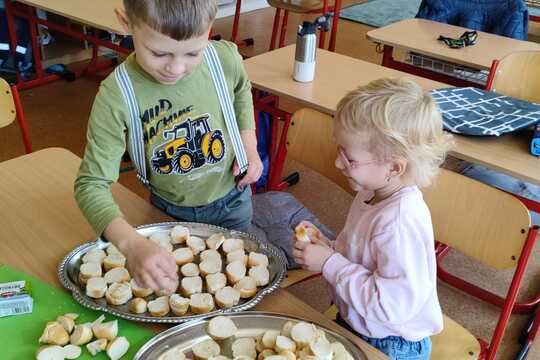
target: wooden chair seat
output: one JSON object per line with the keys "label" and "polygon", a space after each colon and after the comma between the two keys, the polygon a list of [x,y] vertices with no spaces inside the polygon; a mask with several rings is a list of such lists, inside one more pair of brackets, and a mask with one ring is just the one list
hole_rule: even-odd
{"label": "wooden chair seat", "polygon": [[470,360],[477,359],[481,348],[479,341],[466,329],[444,314],[444,326],[443,331],[439,334],[431,337],[433,349],[431,356],[431,360]]}
{"label": "wooden chair seat", "polygon": [[0,78],[0,128],[10,125],[14,121],[16,117],[16,113],[15,106],[12,95],[11,89],[9,85],[5,80]]}
{"label": "wooden chair seat", "polygon": [[323,8],[323,1],[313,0],[268,0],[268,4],[273,7],[286,10],[297,13],[307,13]]}

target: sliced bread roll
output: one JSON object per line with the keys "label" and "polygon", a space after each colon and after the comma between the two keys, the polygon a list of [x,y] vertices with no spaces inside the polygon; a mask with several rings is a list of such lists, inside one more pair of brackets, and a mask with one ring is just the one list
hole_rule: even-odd
{"label": "sliced bread roll", "polygon": [[243,249],[237,249],[239,250],[235,250],[228,253],[226,259],[227,259],[227,263],[230,263],[236,261],[242,261],[246,266],[248,263],[248,257],[245,253]]}
{"label": "sliced bread roll", "polygon": [[255,340],[249,336],[245,338],[241,338],[237,339],[232,343],[231,348],[234,359],[241,356],[245,356],[254,359],[257,357],[257,352],[255,346]]}
{"label": "sliced bread roll", "polygon": [[354,360],[354,359],[346,349],[344,345],[342,343],[338,342],[335,342],[331,343],[331,348],[334,355],[333,355],[335,360]]}
{"label": "sliced bread roll", "polygon": [[112,283],[108,288],[105,294],[106,299],[109,304],[116,305],[121,305],[127,303],[132,297],[132,293],[130,285],[127,283]]}
{"label": "sliced bread roll", "polygon": [[152,316],[158,317],[162,317],[168,314],[170,310],[169,301],[169,297],[167,296],[162,296],[155,299],[156,300],[149,301],[147,305],[148,309],[148,310]]}
{"label": "sliced bread roll", "polygon": [[94,262],[92,263],[97,263],[101,264],[106,256],[106,254],[104,250],[100,249],[92,249],[83,255],[82,260],[83,263]]}
{"label": "sliced bread roll", "polygon": [[310,349],[310,353],[321,359],[332,359],[333,351],[330,343],[326,338],[322,337],[316,337],[310,341],[308,347]]}
{"label": "sliced bread roll", "polygon": [[193,345],[192,350],[195,359],[206,360],[210,359],[212,357],[219,355],[221,351],[219,344],[212,339],[208,339]]}
{"label": "sliced bread roll", "polygon": [[118,360],[124,356],[127,352],[129,348],[130,344],[126,337],[121,336],[116,338],[107,345],[106,352],[110,360]]}
{"label": "sliced bread roll", "polygon": [[189,298],[185,298],[181,296],[178,294],[174,294],[169,297],[169,304],[171,309],[174,314],[178,316],[182,316],[186,313],[188,309],[190,304],[190,300]]}
{"label": "sliced bread roll", "polygon": [[233,261],[226,266],[226,273],[228,280],[231,284],[234,284],[244,278],[246,274],[246,267],[243,261]]}
{"label": "sliced bread roll", "polygon": [[317,330],[314,324],[304,322],[300,322],[292,327],[291,332],[291,337],[300,347],[304,347],[308,345],[316,336]]}
{"label": "sliced bread roll", "polygon": [[217,305],[221,308],[230,308],[238,304],[240,299],[240,292],[237,290],[229,286],[223,288],[216,291],[215,296],[215,300]]}
{"label": "sliced bread roll", "polygon": [[256,294],[257,290],[257,286],[256,282],[253,278],[249,276],[246,276],[240,280],[236,283],[235,282],[234,288],[240,292],[240,297],[243,298],[250,298],[254,296]]}
{"label": "sliced bread roll", "polygon": [[126,282],[131,280],[131,277],[127,269],[122,267],[123,268],[114,268],[106,272],[103,277],[107,283],[107,284],[116,283],[114,282],[119,283]]}
{"label": "sliced bread roll", "polygon": [[116,338],[118,334],[118,323],[117,319],[112,321],[99,323],[92,326],[92,330],[95,337],[98,339],[104,338],[110,341]]}
{"label": "sliced bread roll", "polygon": [[98,298],[102,298],[105,294],[107,290],[107,284],[104,278],[100,277],[94,277],[89,279],[88,280],[86,286],[86,295],[90,297],[98,299]]}
{"label": "sliced bread roll", "polygon": [[249,255],[248,262],[248,266],[250,267],[261,266],[268,267],[269,263],[268,257],[264,254],[255,252],[250,252]]}
{"label": "sliced bread roll", "polygon": [[258,286],[265,286],[269,283],[270,275],[268,268],[265,266],[257,266],[250,268],[248,272],[249,277],[253,278],[256,282],[257,287]]}
{"label": "sliced bread roll", "polygon": [[202,276],[205,276],[209,274],[212,274],[220,272],[222,268],[222,263],[221,259],[220,259],[210,258],[212,259],[205,260],[201,262],[200,261],[199,268]]}
{"label": "sliced bread roll", "polygon": [[194,236],[190,236],[187,240],[186,242],[187,246],[191,249],[194,254],[196,255],[205,250],[206,248],[206,244],[204,240],[202,238]]}
{"label": "sliced bread roll", "polygon": [[212,249],[208,249],[203,251],[199,254],[200,262],[208,260],[220,260],[221,262],[221,255],[219,251]]}
{"label": "sliced bread roll", "polygon": [[273,349],[275,345],[276,339],[280,334],[280,330],[266,330],[261,339],[261,341],[265,349]]}
{"label": "sliced bread roll", "polygon": [[173,246],[171,242],[171,238],[167,232],[155,232],[149,236],[149,240],[153,242],[162,248],[170,252],[173,251]]}
{"label": "sliced bread roll", "polygon": [[128,307],[129,311],[135,314],[142,314],[146,312],[147,310],[147,302],[144,298],[136,297],[131,300]]}
{"label": "sliced bread roll", "polygon": [[291,339],[287,337],[280,335],[276,337],[276,338],[274,350],[279,354],[279,353],[287,351],[295,352],[297,347],[295,342]]}
{"label": "sliced bread roll", "polygon": [[81,264],[81,265],[79,269],[79,280],[82,284],[86,284],[86,283],[90,278],[95,277],[100,277],[102,276],[102,272],[101,263],[93,262],[88,262]]}
{"label": "sliced bread roll", "polygon": [[217,341],[221,341],[236,335],[238,329],[234,322],[228,317],[224,316],[216,316],[209,321],[207,328],[207,332],[210,337]]}
{"label": "sliced bread roll", "polygon": [[119,254],[110,254],[112,255],[107,255],[103,260],[103,266],[106,272],[114,268],[121,267],[125,267],[126,259],[123,255]]}
{"label": "sliced bread roll", "polygon": [[244,244],[242,239],[233,238],[229,238],[224,241],[222,247],[223,251],[228,254],[229,253],[235,250],[244,249]]}
{"label": "sliced bread roll", "polygon": [[178,346],[169,350],[159,357],[158,360],[186,360],[186,357],[180,346]]}
{"label": "sliced bread roll", "polygon": [[171,229],[170,236],[172,244],[182,244],[186,242],[190,235],[190,232],[188,228],[184,226],[180,225],[176,225]]}
{"label": "sliced bread roll", "polygon": [[106,250],[107,255],[111,255],[116,254],[123,255],[120,251],[114,244],[110,243],[109,243],[106,248],[105,250]]}
{"label": "sliced bread roll", "polygon": [[180,269],[181,274],[185,277],[192,277],[197,276],[200,274],[199,267],[197,264],[193,263],[188,263],[183,265],[182,265]]}
{"label": "sliced bread roll", "polygon": [[202,278],[198,276],[194,276],[196,277],[186,277],[182,278],[180,287],[181,289],[181,294],[186,297],[188,297],[193,294],[202,292]]}
{"label": "sliced bread roll", "polygon": [[179,248],[173,251],[173,255],[178,266],[182,266],[183,265],[194,261],[194,254],[192,250],[188,247],[189,248]]}
{"label": "sliced bread roll", "polygon": [[211,294],[215,294],[218,290],[223,288],[227,285],[227,280],[225,274],[219,272],[214,274],[210,274],[205,277],[206,283],[206,287],[207,291]]}
{"label": "sliced bread roll", "polygon": [[202,314],[207,313],[213,310],[215,306],[214,304],[214,300],[211,294],[205,293],[197,293],[190,296],[190,305],[191,311],[195,314]]}
{"label": "sliced bread roll", "polygon": [[137,297],[142,297],[140,298],[146,297],[152,294],[153,290],[150,288],[144,288],[139,285],[138,284],[135,279],[131,279],[130,283],[132,290],[134,296]]}
{"label": "sliced bread roll", "polygon": [[223,233],[215,233],[217,234],[213,234],[208,238],[206,240],[206,244],[208,248],[208,249],[212,249],[217,250],[222,245],[225,240]]}

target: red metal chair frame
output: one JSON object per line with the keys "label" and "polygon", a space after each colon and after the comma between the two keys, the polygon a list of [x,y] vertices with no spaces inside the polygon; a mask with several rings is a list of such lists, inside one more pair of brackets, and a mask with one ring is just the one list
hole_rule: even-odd
{"label": "red metal chair frame", "polygon": [[[323,8],[308,12],[309,14],[318,13],[326,14],[329,11],[334,11],[328,51],[335,51],[336,38],[337,34],[337,29],[341,5],[341,0],[335,0],[333,7],[328,4],[328,0],[323,0]],[[272,35],[269,50],[274,50],[278,31],[282,8],[276,8],[273,25]],[[289,10],[284,10],[283,18],[281,22],[280,37],[278,47],[280,48],[284,46],[288,22],[288,18]],[[319,37],[319,47],[323,48],[324,46],[326,34],[322,31]]]}
{"label": "red metal chair frame", "polygon": [[21,133],[26,153],[32,153],[32,145],[30,136],[25,117],[23,108],[17,87],[14,85],[10,86],[15,108],[15,114]]}

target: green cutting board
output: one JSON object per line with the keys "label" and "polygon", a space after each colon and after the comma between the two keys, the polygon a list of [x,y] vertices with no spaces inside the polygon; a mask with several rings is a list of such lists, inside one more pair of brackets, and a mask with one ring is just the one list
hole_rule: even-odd
{"label": "green cutting board", "polygon": [[[0,359],[5,360],[27,360],[35,359],[35,353],[39,346],[38,340],[42,333],[47,321],[53,321],[60,315],[67,313],[76,313],[80,314],[75,324],[93,321],[103,313],[85,308],[76,302],[69,294],[62,290],[49,285],[35,278],[6,266],[0,266],[0,282],[8,282],[20,280],[25,280],[29,282],[32,296],[34,300],[33,313],[6,317],[0,317],[0,346],[1,352]],[[127,354],[122,357],[123,360],[132,359],[140,347],[155,335],[153,332],[135,323],[118,318],[119,336],[125,336],[130,343],[130,348]],[[84,346],[82,354],[78,359],[82,360],[91,359],[109,359],[103,351],[93,358]],[[107,321],[118,319],[113,315],[104,313]]]}

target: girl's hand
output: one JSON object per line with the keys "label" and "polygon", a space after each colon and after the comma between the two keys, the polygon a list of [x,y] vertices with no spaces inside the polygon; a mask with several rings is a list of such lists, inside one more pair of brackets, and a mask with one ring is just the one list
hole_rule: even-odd
{"label": "girl's hand", "polygon": [[311,271],[317,272],[321,272],[324,265],[328,258],[334,254],[335,252],[331,247],[325,244],[320,243],[316,243],[318,244],[296,241],[294,245],[293,254],[294,260],[304,268]]}
{"label": "girl's hand", "polygon": [[125,253],[126,257],[128,270],[135,280],[141,287],[150,288],[155,291],[164,290],[169,293],[176,292],[178,285],[178,268],[173,256],[166,250],[165,250],[139,234],[138,237],[131,238],[126,247]]}

